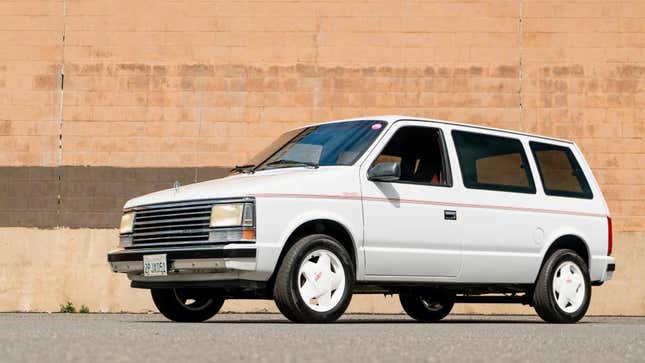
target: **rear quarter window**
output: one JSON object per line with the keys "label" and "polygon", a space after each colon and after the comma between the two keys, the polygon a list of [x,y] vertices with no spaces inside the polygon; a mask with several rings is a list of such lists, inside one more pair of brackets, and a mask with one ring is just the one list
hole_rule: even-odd
{"label": "rear quarter window", "polygon": [[576,198],[592,199],[593,195],[588,182],[581,168],[572,151],[567,147],[532,141],[530,143],[531,150],[535,159],[543,186],[545,194],[555,196],[571,197]]}
{"label": "rear quarter window", "polygon": [[456,148],[464,184],[466,188],[525,193],[535,193],[535,188],[530,168],[521,142],[516,139],[485,134],[453,130],[452,135]]}

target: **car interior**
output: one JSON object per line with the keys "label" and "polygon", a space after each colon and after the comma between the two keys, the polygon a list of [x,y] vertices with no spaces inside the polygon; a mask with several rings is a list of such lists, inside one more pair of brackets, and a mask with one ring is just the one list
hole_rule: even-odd
{"label": "car interior", "polygon": [[433,185],[448,185],[445,169],[443,153],[443,141],[439,130],[431,128],[425,127],[406,126],[396,131],[396,132],[376,160],[373,165],[385,162],[400,162],[401,174],[399,181]]}

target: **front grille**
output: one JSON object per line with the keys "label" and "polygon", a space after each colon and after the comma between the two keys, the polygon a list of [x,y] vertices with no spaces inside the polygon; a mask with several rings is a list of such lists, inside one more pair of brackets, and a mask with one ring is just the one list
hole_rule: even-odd
{"label": "front grille", "polygon": [[209,228],[211,209],[214,203],[211,201],[197,201],[195,202],[169,203],[152,206],[141,207],[136,209],[132,238],[133,244],[206,242],[209,240]]}

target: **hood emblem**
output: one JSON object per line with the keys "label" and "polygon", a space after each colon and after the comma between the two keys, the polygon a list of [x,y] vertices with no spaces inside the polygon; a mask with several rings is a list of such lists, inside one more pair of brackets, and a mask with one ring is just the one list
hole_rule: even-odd
{"label": "hood emblem", "polygon": [[181,185],[182,184],[178,181],[175,181],[173,185],[174,191],[176,193],[178,193],[179,189],[179,188]]}

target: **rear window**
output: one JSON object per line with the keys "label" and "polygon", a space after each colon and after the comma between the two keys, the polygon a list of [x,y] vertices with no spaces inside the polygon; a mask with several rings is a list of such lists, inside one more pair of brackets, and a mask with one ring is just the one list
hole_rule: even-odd
{"label": "rear window", "polygon": [[456,148],[463,178],[464,186],[468,188],[525,193],[535,193],[535,188],[529,165],[521,142],[516,139],[477,133],[453,130],[452,135]]}
{"label": "rear window", "polygon": [[589,199],[593,198],[593,194],[582,170],[571,150],[566,147],[531,141],[530,146],[535,159],[543,186],[545,194],[549,195]]}

